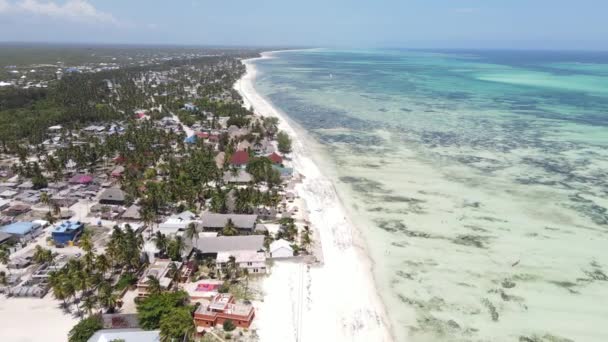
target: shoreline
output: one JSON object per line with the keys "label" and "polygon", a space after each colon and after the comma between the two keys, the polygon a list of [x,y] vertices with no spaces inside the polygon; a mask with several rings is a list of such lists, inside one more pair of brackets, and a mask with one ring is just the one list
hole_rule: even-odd
{"label": "shoreline", "polygon": [[[294,293],[282,293],[286,304],[291,300],[292,313],[285,303],[280,311],[276,306],[281,304],[281,300],[271,301],[275,307],[265,303],[268,296],[279,297],[268,291],[260,312],[270,314],[267,323],[264,314],[260,315],[260,340],[274,340],[277,336],[266,335],[265,326],[278,319],[284,321],[286,316],[297,317],[296,322],[287,323],[295,332],[293,341],[327,340],[327,334],[332,334],[334,341],[394,341],[394,336],[385,306],[377,289],[372,269],[373,261],[367,252],[365,242],[360,231],[356,229],[338,195],[334,184],[320,170],[312,159],[310,149],[316,145],[301,128],[255,90],[254,82],[258,72],[252,62],[261,59],[275,58],[273,52],[263,52],[261,57],[243,60],[247,70],[244,76],[235,83],[234,88],[240,93],[247,108],[252,107],[258,114],[277,117],[279,121],[279,128],[289,134],[293,140],[292,165],[297,172],[304,176],[301,184],[296,187],[296,192],[304,200],[309,211],[311,226],[319,236],[325,264],[307,268],[306,272],[310,283],[307,289],[308,306],[306,311],[294,314],[293,308],[302,306],[287,295]],[[266,282],[271,283],[281,276],[285,280],[302,278],[301,269],[280,264],[273,266],[279,268],[277,276],[270,275]],[[281,282],[274,284],[273,289],[279,286]]]}

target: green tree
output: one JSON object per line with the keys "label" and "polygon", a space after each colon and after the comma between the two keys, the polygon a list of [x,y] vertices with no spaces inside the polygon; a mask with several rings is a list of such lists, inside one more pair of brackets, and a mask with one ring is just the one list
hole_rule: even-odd
{"label": "green tree", "polygon": [[103,329],[103,323],[101,317],[98,315],[94,315],[83,319],[74,326],[70,331],[68,335],[68,342],[86,342],[94,335],[96,331]]}
{"label": "green tree", "polygon": [[188,298],[188,294],[183,291],[178,291],[176,292],[165,292],[151,295],[140,302],[136,303],[139,323],[142,328],[148,330],[159,329],[161,318],[168,313],[174,308],[184,307]]}
{"label": "green tree", "polygon": [[224,321],[223,326],[224,331],[230,332],[236,329],[236,327],[232,320],[228,319]]}
{"label": "green tree", "polygon": [[288,134],[282,131],[277,134],[278,151],[279,150],[282,154],[290,153],[292,149],[292,143],[291,139]]}
{"label": "green tree", "polygon": [[193,318],[190,309],[187,307],[179,307],[177,308],[173,308],[162,316],[160,320],[160,335],[162,341],[181,341],[185,339],[189,339],[194,333],[195,329]]}

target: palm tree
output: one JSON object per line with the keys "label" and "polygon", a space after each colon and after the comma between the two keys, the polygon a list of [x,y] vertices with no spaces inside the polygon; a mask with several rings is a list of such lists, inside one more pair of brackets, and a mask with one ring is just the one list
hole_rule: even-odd
{"label": "palm tree", "polygon": [[159,280],[155,277],[151,275],[148,275],[146,282],[147,288],[147,292],[150,294],[157,294],[161,292],[162,290]]}
{"label": "palm tree", "polygon": [[50,196],[45,192],[41,192],[40,197],[40,201],[44,204],[48,206],[48,213],[51,213],[52,207],[51,205],[52,203],[50,199]]}
{"label": "palm tree", "polygon": [[228,219],[228,220],[225,226],[222,230],[222,235],[227,236],[232,236],[237,235],[240,233],[231,219]]}
{"label": "palm tree", "polygon": [[175,262],[171,262],[169,265],[169,273],[171,276],[171,278],[175,285],[175,290],[177,291],[179,288],[179,284],[181,277],[181,275],[176,263]]}
{"label": "palm tree", "polygon": [[89,316],[90,316],[93,314],[93,310],[97,305],[97,298],[94,296],[89,296],[85,297],[82,303],[83,308],[84,308]]}
{"label": "palm tree", "polygon": [[188,224],[186,229],[185,234],[187,238],[191,239],[192,243],[193,246],[194,244],[194,239],[196,239],[198,241],[199,234],[197,230],[196,224],[193,222],[192,222]]}
{"label": "palm tree", "polygon": [[168,243],[166,236],[159,231],[157,231],[153,238],[155,243],[155,247],[159,250],[160,255],[165,255],[167,251]]}

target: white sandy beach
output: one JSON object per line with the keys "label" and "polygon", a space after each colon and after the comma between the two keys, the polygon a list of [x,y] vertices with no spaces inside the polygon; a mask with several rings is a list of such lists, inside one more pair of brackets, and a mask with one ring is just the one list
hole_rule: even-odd
{"label": "white sandy beach", "polygon": [[[279,128],[293,136],[292,163],[297,172],[305,177],[295,189],[305,202],[312,227],[319,232],[324,260],[321,265],[309,267],[305,264],[285,261],[275,262],[269,276],[263,281],[264,300],[258,307],[256,323],[261,341],[393,341],[389,323],[375,286],[371,270],[371,262],[365,251],[365,247],[359,233],[350,222],[330,180],[322,174],[311,158],[314,143],[283,114],[256,92],[253,85],[256,75],[255,66],[247,59],[247,74],[235,84],[235,88],[243,97],[247,107],[252,106],[259,115],[279,117],[280,123]],[[264,53],[262,58],[270,58],[272,53]]]}

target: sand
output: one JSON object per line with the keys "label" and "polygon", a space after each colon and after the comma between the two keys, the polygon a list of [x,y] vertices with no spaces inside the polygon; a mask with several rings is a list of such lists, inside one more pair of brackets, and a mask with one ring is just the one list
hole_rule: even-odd
{"label": "sand", "polygon": [[[349,220],[332,184],[312,160],[312,155],[315,151],[315,144],[300,128],[255,91],[253,84],[256,76],[256,70],[252,60],[246,60],[247,74],[235,84],[235,89],[243,96],[246,108],[252,106],[259,115],[279,117],[279,128],[292,136],[293,142],[292,165],[303,178],[302,183],[296,186],[296,192],[305,201],[312,229],[317,231],[322,248],[323,264],[309,266],[301,263],[285,261],[275,262],[269,275],[263,282],[264,298],[263,303],[257,303],[256,325],[261,341],[393,341],[388,319],[375,287],[371,270],[372,265],[360,235]],[[272,53],[264,53],[262,58],[271,58]]]}

